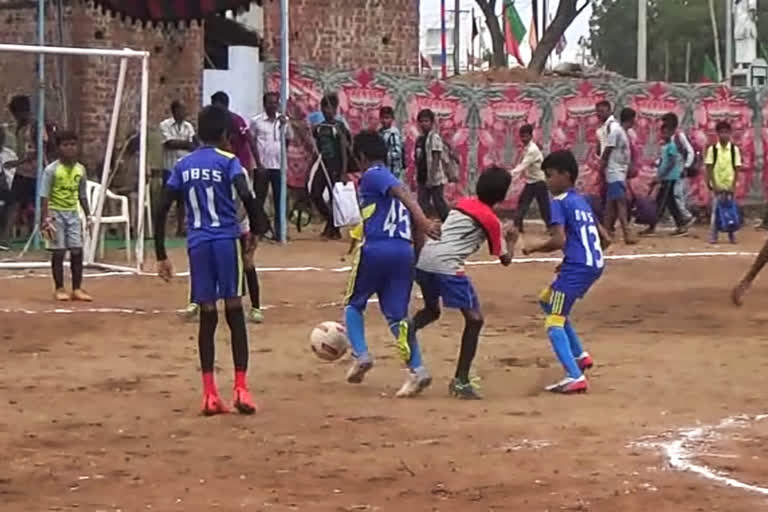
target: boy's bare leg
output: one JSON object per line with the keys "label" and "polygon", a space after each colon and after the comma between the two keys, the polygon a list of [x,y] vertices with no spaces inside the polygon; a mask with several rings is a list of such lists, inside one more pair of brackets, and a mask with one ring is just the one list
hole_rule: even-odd
{"label": "boy's bare leg", "polygon": [[631,232],[629,225],[629,221],[628,206],[626,198],[623,198],[616,201],[616,206],[618,213],[618,217],[623,233],[625,244],[632,245],[637,242]]}
{"label": "boy's bare leg", "polygon": [[606,201],[605,214],[603,223],[605,228],[612,234],[614,233],[618,209],[616,200],[611,199]]}

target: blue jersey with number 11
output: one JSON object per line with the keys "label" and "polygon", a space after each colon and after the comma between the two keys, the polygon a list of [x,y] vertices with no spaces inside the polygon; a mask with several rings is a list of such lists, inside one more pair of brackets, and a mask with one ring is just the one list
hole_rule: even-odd
{"label": "blue jersey with number 11", "polygon": [[193,248],[204,242],[230,238],[235,239],[239,237],[240,233],[233,182],[236,176],[244,172],[241,163],[235,155],[210,146],[200,148],[183,158],[177,163],[168,180],[167,187],[182,192],[185,203],[188,248]]}
{"label": "blue jersey with number 11", "polygon": [[402,184],[386,166],[376,166],[367,170],[362,177],[359,184],[360,205],[364,224],[364,242],[399,240],[411,242],[411,218],[410,213],[404,205],[396,198],[390,195],[391,189]]}
{"label": "blue jersey with number 11", "polygon": [[564,255],[563,266],[581,266],[588,267],[596,271],[601,271],[604,266],[604,260],[600,238],[595,217],[591,207],[584,198],[573,190],[569,191],[553,198],[551,202],[551,211],[550,226],[559,225],[564,227],[566,240],[563,250]]}

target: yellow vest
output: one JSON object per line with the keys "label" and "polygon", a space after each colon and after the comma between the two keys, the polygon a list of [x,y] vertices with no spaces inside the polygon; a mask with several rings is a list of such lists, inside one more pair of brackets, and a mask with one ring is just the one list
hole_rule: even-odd
{"label": "yellow vest", "polygon": [[49,207],[54,210],[67,211],[77,211],[79,203],[79,193],[80,181],[85,178],[86,173],[83,164],[77,163],[72,166],[67,166],[58,161],[56,167],[53,173],[49,201]]}

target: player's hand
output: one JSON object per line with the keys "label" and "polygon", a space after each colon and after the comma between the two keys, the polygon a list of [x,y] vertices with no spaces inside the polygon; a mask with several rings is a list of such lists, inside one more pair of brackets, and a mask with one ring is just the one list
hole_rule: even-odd
{"label": "player's hand", "polygon": [[734,305],[739,306],[743,305],[743,298],[746,293],[749,289],[751,284],[745,281],[741,281],[731,292],[731,299]]}
{"label": "player's hand", "polygon": [[90,231],[93,227],[94,223],[93,218],[92,216],[88,216],[87,218],[86,216],[86,229]]}
{"label": "player's hand", "polygon": [[41,222],[40,231],[42,237],[50,242],[56,232],[52,217],[48,217]]}
{"label": "player's hand", "polygon": [[426,236],[434,240],[439,240],[441,236],[441,223],[437,221],[432,220],[428,220],[423,227],[422,225],[422,229]]}
{"label": "player's hand", "polygon": [[242,249],[246,254],[250,253],[256,250],[258,243],[259,237],[260,235],[255,234],[251,232],[247,234],[244,238],[244,246]]}
{"label": "player's hand", "polygon": [[173,267],[169,259],[157,261],[157,266],[158,276],[165,281],[169,282],[173,276]]}

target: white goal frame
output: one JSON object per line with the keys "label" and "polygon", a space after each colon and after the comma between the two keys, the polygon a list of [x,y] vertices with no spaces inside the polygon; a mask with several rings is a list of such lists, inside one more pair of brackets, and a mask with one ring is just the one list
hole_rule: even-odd
{"label": "white goal frame", "polygon": [[[84,263],[89,266],[98,267],[113,270],[141,273],[144,261],[144,245],[147,179],[147,143],[149,80],[149,61],[150,55],[149,51],[126,49],[106,49],[6,44],[0,44],[0,52],[80,56],[120,57],[120,65],[102,171],[100,192],[92,215],[94,220],[93,235],[88,238],[84,251]],[[138,194],[135,255],[135,267],[107,264],[95,261],[96,250],[99,242],[99,233],[114,149],[127,69],[128,59],[141,59],[140,130]],[[47,267],[49,262],[0,262],[0,269],[23,269]],[[40,184],[42,170],[38,169],[37,183]]]}

